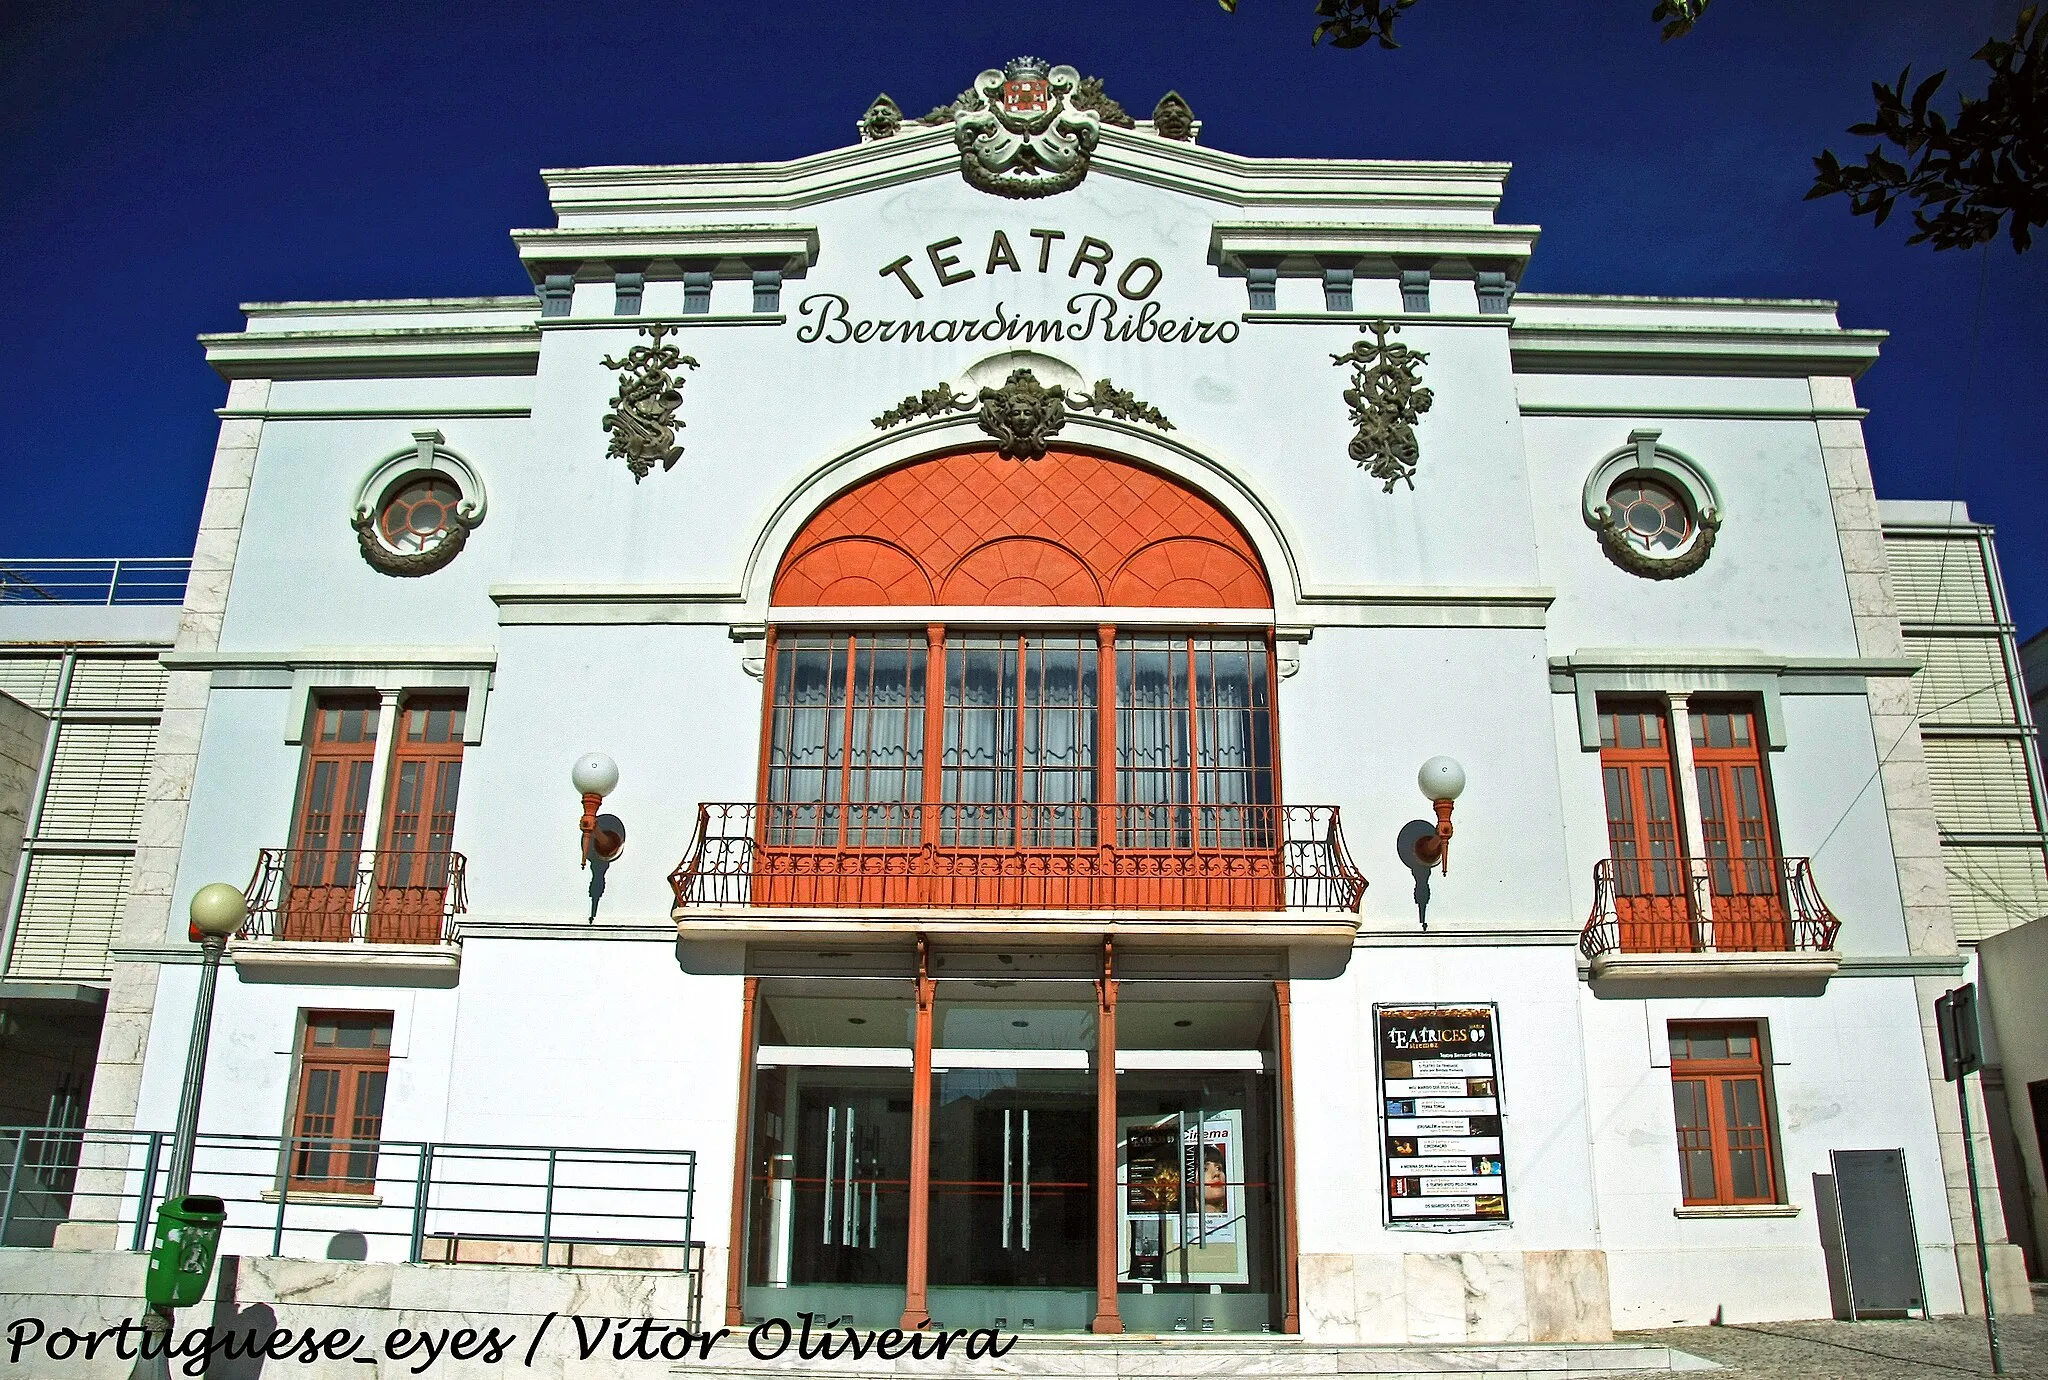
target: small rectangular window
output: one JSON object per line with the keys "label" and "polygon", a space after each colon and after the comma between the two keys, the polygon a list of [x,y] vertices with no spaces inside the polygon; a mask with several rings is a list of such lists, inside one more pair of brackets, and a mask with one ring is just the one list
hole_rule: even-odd
{"label": "small rectangular window", "polygon": [[368,1194],[374,1192],[388,1078],[393,1018],[390,1012],[315,1012],[306,1014],[292,1143],[289,1150],[290,1188],[297,1191]]}
{"label": "small rectangular window", "polygon": [[1673,1097],[1683,1197],[1687,1206],[1765,1204],[1781,1201],[1776,1179],[1773,1119],[1769,1105],[1761,1023],[1673,1023],[1669,1027]]}

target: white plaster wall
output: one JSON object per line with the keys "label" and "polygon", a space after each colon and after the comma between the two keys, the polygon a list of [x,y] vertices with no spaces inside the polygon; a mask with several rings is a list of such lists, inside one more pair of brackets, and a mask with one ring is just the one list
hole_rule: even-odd
{"label": "white plaster wall", "polygon": [[[1600,1208],[1595,1199],[1577,1003],[1579,986],[1572,950],[1562,946],[1528,946],[1506,949],[1360,948],[1342,978],[1293,984],[1294,1092],[1297,1146],[1296,1188],[1303,1253],[1382,1254],[1554,1250],[1598,1245]],[[1504,1146],[1509,1178],[1511,1227],[1473,1232],[1391,1230],[1383,1225],[1376,1036],[1371,1007],[1376,1003],[1499,1003]]]}
{"label": "white plaster wall", "polygon": [[580,921],[588,914],[588,873],[578,870],[580,800],[569,782],[570,765],[585,751],[605,751],[620,763],[620,785],[604,804],[628,829],[626,852],[609,870],[601,914],[608,920],[667,921],[674,898],[665,878],[683,858],[695,827],[698,802],[752,800],[756,789],[762,685],[741,668],[741,647],[720,626],[524,627],[505,628],[483,742],[467,749],[454,847],[468,856],[471,916],[552,916]]}
{"label": "white plaster wall", "polygon": [[1450,754],[1466,766],[1469,784],[1456,806],[1450,873],[1430,879],[1428,918],[1432,929],[1577,927],[1564,876],[1555,728],[1540,711],[1549,695],[1542,632],[1534,629],[1324,629],[1301,649],[1301,671],[1280,685],[1284,794],[1291,803],[1339,804],[1351,855],[1372,882],[1363,909],[1368,930],[1403,932],[1416,927],[1415,879],[1398,857],[1397,840],[1405,823],[1435,816],[1415,781],[1420,764],[1436,754]]}
{"label": "white plaster wall", "polygon": [[[1937,1313],[1961,1311],[1942,1176],[1917,1027],[1913,983],[1907,978],[1837,978],[1821,998],[1728,998],[1681,1000],[1603,1000],[1586,991],[1581,997],[1594,1152],[1601,1195],[1601,1234],[1608,1256],[1617,1329],[1703,1323],[1720,1311],[1728,1323],[1827,1316],[1830,1308],[1811,1176],[1829,1172],[1829,1150],[1904,1148],[1930,1306]],[[1786,1201],[1799,1210],[1793,1217],[1696,1220],[1673,1215],[1681,1200],[1666,1030],[1671,1020],[1766,1021],[1771,1045],[1773,1092]]]}

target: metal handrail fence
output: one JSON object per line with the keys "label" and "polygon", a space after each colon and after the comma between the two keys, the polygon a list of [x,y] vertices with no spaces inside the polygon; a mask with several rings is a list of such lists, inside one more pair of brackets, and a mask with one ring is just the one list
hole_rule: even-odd
{"label": "metal handrail fence", "polygon": [[[223,1251],[251,1255],[471,1263],[576,1265],[696,1271],[702,1248],[693,1238],[697,1156],[691,1150],[383,1141],[202,1133],[195,1147],[192,1192],[217,1195],[229,1205]],[[49,1246],[60,1222],[90,1222],[112,1227],[130,1250],[147,1249],[152,1213],[166,1188],[172,1132],[6,1127],[0,1129],[0,1245]],[[337,1237],[360,1244],[361,1256],[335,1255]],[[313,1177],[320,1189],[295,1186]]]}
{"label": "metal handrail fence", "polygon": [[104,559],[24,559],[0,560],[0,604],[111,605],[182,605],[191,568],[191,558],[108,558]]}
{"label": "metal handrail fence", "polygon": [[249,914],[238,938],[327,942],[449,944],[461,942],[457,917],[466,911],[466,859],[461,853],[441,850],[291,849],[264,848],[244,895]]}
{"label": "metal handrail fence", "polygon": [[1582,934],[1580,950],[1589,960],[1605,953],[1770,952],[1831,952],[1841,924],[1817,889],[1810,858],[1757,856],[1654,860],[1600,860],[1594,867],[1594,902]]}
{"label": "metal handrail fence", "polygon": [[1368,883],[1348,855],[1336,806],[1245,804],[810,802],[700,803],[696,830],[686,855],[669,879],[679,906],[941,907],[1040,910],[1116,909],[1210,911],[1357,910]]}

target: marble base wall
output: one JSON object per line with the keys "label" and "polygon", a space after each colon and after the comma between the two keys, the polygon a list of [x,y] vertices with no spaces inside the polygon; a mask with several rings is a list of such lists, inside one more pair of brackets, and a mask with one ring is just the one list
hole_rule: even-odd
{"label": "marble base wall", "polygon": [[1303,1333],[1312,1340],[1380,1344],[1435,1343],[1596,1342],[1613,1338],[1606,1254],[1594,1249],[1520,1252],[1461,1252],[1390,1254],[1302,1254],[1300,1268]]}
{"label": "marble base wall", "polygon": [[[300,1260],[226,1256],[206,1299],[176,1315],[176,1345],[205,1326],[247,1332],[346,1330],[365,1339],[357,1355],[377,1358],[377,1365],[323,1356],[311,1362],[296,1354],[263,1362],[216,1359],[213,1375],[289,1375],[298,1380],[365,1380],[366,1376],[430,1373],[459,1380],[512,1373],[594,1380],[658,1373],[659,1366],[612,1357],[610,1335],[586,1362],[572,1319],[580,1317],[591,1332],[601,1320],[659,1319],[665,1327],[682,1327],[691,1315],[693,1285],[687,1274]],[[140,1316],[145,1257],[133,1252],[17,1248],[0,1251],[0,1361],[18,1335],[27,1342],[12,1373],[61,1375],[67,1380],[125,1380],[134,1362],[121,1360],[104,1340],[91,1358],[84,1351],[52,1358],[41,1341],[28,1341],[27,1319],[41,1323],[43,1338],[66,1328],[88,1335]],[[444,1350],[430,1367],[422,1366],[428,1352],[412,1340],[423,1332],[445,1347],[444,1335],[471,1328],[479,1337],[493,1327],[517,1335],[517,1344],[495,1365],[478,1354],[465,1361]],[[552,1314],[529,1369],[519,1365],[542,1320]],[[173,1361],[173,1374],[189,1374],[182,1358]]]}

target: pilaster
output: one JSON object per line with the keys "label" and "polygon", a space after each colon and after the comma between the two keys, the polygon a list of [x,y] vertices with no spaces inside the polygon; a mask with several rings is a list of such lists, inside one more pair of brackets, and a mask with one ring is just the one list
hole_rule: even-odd
{"label": "pilaster", "polygon": [[[183,935],[173,913],[179,860],[208,702],[210,672],[173,670],[167,677],[165,704],[137,828],[138,848],[118,927],[120,947],[152,947]],[[263,424],[261,417],[228,416],[221,423],[175,644],[178,652],[217,651]],[[134,1130],[145,1058],[158,992],[158,963],[115,962],[86,1120],[91,1129]],[[113,1159],[123,1163],[95,1169],[91,1150],[81,1165],[76,1197],[80,1203],[118,1203],[126,1151],[113,1146]],[[73,1220],[58,1227],[59,1247],[111,1249],[120,1243],[116,1223]],[[247,379],[230,382],[227,411],[260,413],[268,404],[269,380]]]}

